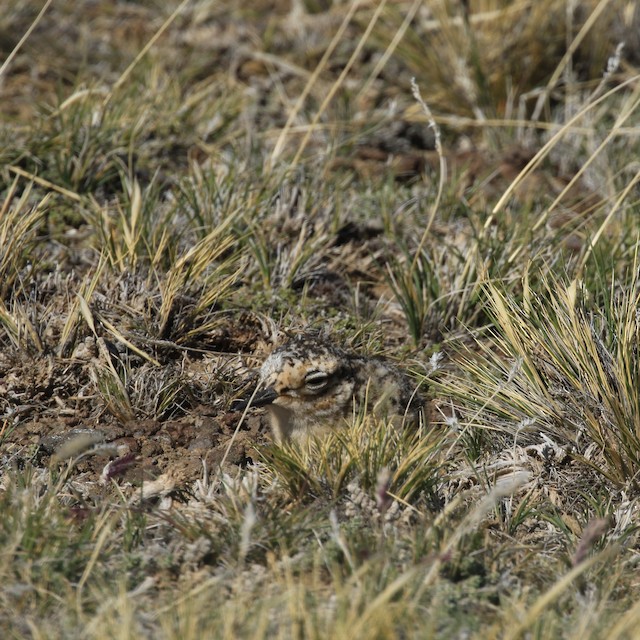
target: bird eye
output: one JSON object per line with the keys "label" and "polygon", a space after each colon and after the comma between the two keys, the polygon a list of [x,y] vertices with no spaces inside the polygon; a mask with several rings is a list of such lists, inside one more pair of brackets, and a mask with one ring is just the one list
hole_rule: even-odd
{"label": "bird eye", "polygon": [[329,380],[329,376],[327,373],[320,371],[312,371],[305,376],[305,384],[307,388],[313,391],[318,391],[323,389],[327,384]]}

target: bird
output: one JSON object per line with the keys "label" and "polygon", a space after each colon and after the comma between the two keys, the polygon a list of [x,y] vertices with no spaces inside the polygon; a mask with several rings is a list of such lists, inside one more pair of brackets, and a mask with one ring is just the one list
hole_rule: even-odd
{"label": "bird", "polygon": [[300,335],[290,339],[271,353],[261,367],[257,386],[249,399],[238,403],[235,408],[241,410],[249,407],[266,407],[275,441],[280,444],[292,440],[304,443],[311,436],[325,434],[346,424],[349,417],[362,410],[377,417],[386,418],[395,425],[419,422],[425,400],[417,393],[417,388],[408,375],[382,357],[368,357],[346,351],[323,339],[313,336]]}

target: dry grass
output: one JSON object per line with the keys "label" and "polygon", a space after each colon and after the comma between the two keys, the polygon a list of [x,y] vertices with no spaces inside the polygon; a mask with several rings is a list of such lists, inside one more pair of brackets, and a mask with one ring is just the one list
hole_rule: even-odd
{"label": "dry grass", "polygon": [[[638,126],[640,94],[639,10],[630,0],[533,1],[256,2],[249,9],[232,2],[94,3],[79,16],[74,3],[64,1],[9,9],[0,18],[2,121],[0,125],[0,558],[0,635],[10,638],[422,638],[632,638],[640,621],[637,580],[640,441]],[[330,437],[304,448],[271,444],[262,416],[231,412],[280,333],[317,330],[356,350],[398,360],[428,392],[430,422],[417,431],[399,431],[367,415],[355,415]]]}

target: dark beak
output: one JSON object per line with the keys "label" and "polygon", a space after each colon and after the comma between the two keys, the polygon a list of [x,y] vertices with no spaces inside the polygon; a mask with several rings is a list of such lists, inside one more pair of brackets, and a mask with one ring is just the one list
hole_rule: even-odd
{"label": "dark beak", "polygon": [[277,398],[277,394],[273,388],[268,388],[253,394],[247,400],[237,400],[232,403],[231,409],[234,411],[242,411],[249,406],[254,407],[261,407],[272,403]]}

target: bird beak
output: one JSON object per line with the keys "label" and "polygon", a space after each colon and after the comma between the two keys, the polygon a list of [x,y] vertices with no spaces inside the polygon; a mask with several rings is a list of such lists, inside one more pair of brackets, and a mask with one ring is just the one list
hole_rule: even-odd
{"label": "bird beak", "polygon": [[278,396],[276,392],[271,386],[263,390],[255,392],[246,400],[242,400],[234,401],[232,405],[232,410],[241,411],[245,409],[249,406],[254,407],[261,407],[272,403]]}

